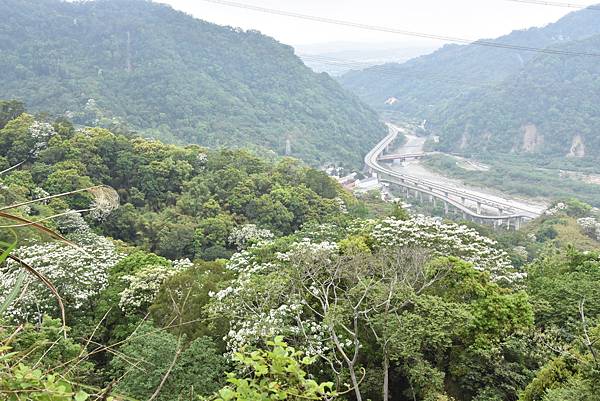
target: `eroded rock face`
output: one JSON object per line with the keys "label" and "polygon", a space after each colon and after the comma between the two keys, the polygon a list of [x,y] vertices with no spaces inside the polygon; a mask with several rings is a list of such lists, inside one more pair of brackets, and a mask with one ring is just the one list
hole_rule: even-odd
{"label": "eroded rock face", "polygon": [[467,147],[468,143],[468,139],[467,132],[465,129],[465,132],[463,132],[459,146],[460,149],[463,150]]}
{"label": "eroded rock face", "polygon": [[529,153],[533,153],[537,152],[539,148],[543,145],[544,139],[542,135],[539,132],[535,124],[527,124],[522,126],[523,136],[522,151]]}
{"label": "eroded rock face", "polygon": [[570,157],[575,157],[580,158],[585,157],[586,153],[585,149],[585,145],[582,136],[578,134],[574,136],[570,150],[567,156]]}

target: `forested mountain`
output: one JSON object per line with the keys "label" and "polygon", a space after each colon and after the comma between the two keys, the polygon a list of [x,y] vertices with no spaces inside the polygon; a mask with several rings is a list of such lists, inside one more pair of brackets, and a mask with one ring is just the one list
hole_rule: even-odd
{"label": "forested mountain", "polygon": [[431,117],[432,126],[440,133],[442,149],[454,151],[492,151],[540,154],[555,156],[586,157],[598,158],[600,150],[600,34],[584,40],[569,42],[558,49],[584,53],[598,53],[599,56],[571,56],[539,55],[526,64],[524,68],[493,87],[481,88],[462,95],[437,110],[436,115]]}
{"label": "forested mountain", "polygon": [[[469,45],[447,45],[432,54],[420,57],[403,64],[388,64],[346,74],[340,78],[340,82],[378,110],[399,116],[426,118],[436,115],[438,107],[468,92],[472,89],[492,86],[517,73],[537,57],[537,53],[526,51],[518,51],[473,44]],[[600,13],[594,10],[582,10],[568,15],[557,22],[544,27],[517,31],[505,36],[484,42],[506,44],[516,46],[543,48],[560,45],[568,42],[587,38],[600,33]],[[391,105],[384,103],[391,98],[397,98],[396,102]]]}
{"label": "forested mountain", "polygon": [[[342,83],[380,111],[392,117],[428,119],[429,129],[440,136],[439,150],[466,153],[494,152],[539,153],[555,156],[596,156],[600,147],[600,122],[598,118],[600,57],[590,56],[556,55],[473,45],[466,46],[450,45],[434,53],[400,65],[390,64],[347,74],[341,79]],[[579,53],[600,54],[600,14],[595,10],[582,10],[568,15],[557,22],[544,27],[518,31],[489,42]],[[389,98],[395,98],[394,104],[385,104]]]}
{"label": "forested mountain", "polygon": [[[259,158],[244,150],[210,150],[194,145],[182,147],[145,139],[114,134],[103,128],[76,129],[66,119],[51,122],[38,121],[33,116],[24,113],[8,122],[0,119],[0,171],[24,162],[22,170],[13,173],[13,181],[0,182],[10,192],[17,194],[29,193],[37,187],[50,193],[60,193],[100,184],[108,184],[118,192],[122,206],[97,226],[102,233],[171,258],[202,258],[209,260],[230,256],[237,247],[229,235],[246,224],[256,224],[278,235],[292,233],[308,222],[334,221],[345,214],[353,202],[337,183],[323,172],[308,168],[295,159],[285,158],[274,164]],[[80,209],[90,198],[79,195],[66,204],[49,204],[50,208]],[[17,112],[24,108],[13,101],[6,108]],[[28,211],[39,217],[49,210],[42,208]]]}
{"label": "forested mountain", "polygon": [[339,401],[373,400],[540,401],[596,401],[600,372],[597,356],[600,337],[600,216],[590,206],[575,200],[555,203],[546,214],[520,232],[498,232],[474,224],[470,227],[421,215],[410,215],[397,204],[390,215],[365,220],[362,204],[322,172],[304,166],[293,158],[270,163],[242,150],[209,150],[196,145],[177,146],[97,128],[75,128],[68,120],[29,115],[18,101],[0,101],[0,399],[11,401],[157,400],[252,401],[261,399]]}
{"label": "forested mountain", "polygon": [[30,110],[49,112],[54,115],[66,114],[76,123],[137,131],[172,142],[201,144],[208,146],[260,146],[284,153],[287,138],[291,143],[292,153],[314,163],[328,161],[360,162],[361,154],[386,133],[375,114],[325,74],[315,74],[294,55],[293,49],[255,31],[245,31],[204,22],[160,4],[139,0],[105,0],[82,2],[65,2],[57,0],[0,0],[0,85],[3,98],[15,98],[26,102]]}

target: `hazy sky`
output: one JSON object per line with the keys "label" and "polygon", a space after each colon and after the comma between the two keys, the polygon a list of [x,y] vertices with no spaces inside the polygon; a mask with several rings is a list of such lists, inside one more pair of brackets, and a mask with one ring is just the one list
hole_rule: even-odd
{"label": "hazy sky", "polygon": [[[422,32],[473,39],[496,37],[516,29],[545,25],[574,10],[560,7],[519,3],[506,0],[236,0],[237,2],[336,19]],[[355,28],[344,27],[295,19],[290,17],[271,15],[205,2],[201,0],[155,0],[160,2],[167,3],[198,18],[220,24],[258,30],[287,44],[296,45],[341,41],[360,42],[401,42],[415,40],[402,35],[370,32]],[[599,1],[576,0],[578,5],[591,5]]]}

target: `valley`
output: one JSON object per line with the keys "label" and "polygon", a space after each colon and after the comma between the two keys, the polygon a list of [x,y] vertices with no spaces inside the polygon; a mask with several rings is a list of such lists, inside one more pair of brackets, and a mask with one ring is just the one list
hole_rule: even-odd
{"label": "valley", "polygon": [[600,401],[600,7],[531,0],[481,2],[436,0],[407,2],[220,0],[0,0],[0,401]]}
{"label": "valley", "polygon": [[[507,220],[509,227],[511,218],[520,226],[522,219],[531,219],[540,216],[546,208],[548,204],[514,199],[508,199],[500,194],[478,188],[469,187],[455,180],[450,180],[442,175],[431,172],[422,166],[419,159],[414,159],[414,155],[424,154],[424,146],[427,138],[417,136],[409,129],[388,123],[390,134],[366,156],[365,160],[369,168],[376,173],[380,180],[389,181],[404,188],[403,192],[407,197],[413,189],[415,197],[422,201],[425,197],[429,197],[430,202],[435,202],[434,197],[445,203],[446,215],[448,211],[448,205],[454,206],[463,214],[463,218],[469,217],[479,221],[491,221],[496,225]],[[400,156],[408,156],[399,163],[392,161],[391,165],[379,161],[394,142],[400,133],[403,137],[403,143],[389,153]]]}

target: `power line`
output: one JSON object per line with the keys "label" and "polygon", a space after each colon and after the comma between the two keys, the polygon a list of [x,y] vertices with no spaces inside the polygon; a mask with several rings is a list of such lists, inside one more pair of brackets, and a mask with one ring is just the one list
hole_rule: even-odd
{"label": "power line", "polygon": [[548,48],[540,48],[480,40],[475,41],[470,39],[441,35],[405,30],[387,27],[371,25],[304,14],[288,11],[257,6],[249,4],[236,2],[227,0],[199,0],[205,2],[222,5],[265,13],[330,24],[351,27],[365,30],[397,34],[408,36],[438,40],[468,44],[514,50],[566,56],[583,56],[600,57],[600,53],[575,52]]}
{"label": "power line", "polygon": [[600,11],[600,6],[595,5],[589,6],[579,4],[550,1],[538,0],[503,0],[506,1],[529,4],[549,6],[576,9],[586,9]]}
{"label": "power line", "polygon": [[364,61],[352,60],[345,60],[327,57],[326,56],[318,55],[298,54],[298,58],[299,57],[304,60],[314,61],[326,63],[332,65],[337,65],[343,67],[354,67],[361,68],[372,67],[378,65],[382,65],[388,63],[392,63],[401,64],[398,62],[388,62],[376,63]]}

